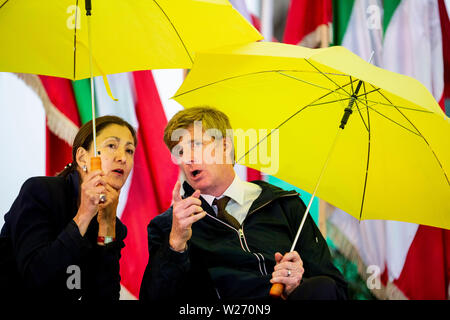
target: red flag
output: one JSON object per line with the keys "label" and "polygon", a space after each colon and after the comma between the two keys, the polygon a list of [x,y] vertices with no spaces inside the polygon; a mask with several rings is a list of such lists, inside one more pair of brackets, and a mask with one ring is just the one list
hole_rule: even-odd
{"label": "red flag", "polygon": [[450,283],[450,230],[443,229],[420,225],[416,233],[407,255],[400,277],[393,282],[409,299],[415,300],[434,299],[444,300],[448,299],[448,287]]}
{"label": "red flag", "polygon": [[151,219],[168,209],[171,203],[171,196],[178,174],[178,168],[171,160],[170,154],[163,141],[163,132],[167,121],[151,71],[133,72],[137,100],[136,105],[136,115],[139,123],[138,140],[134,161],[134,168],[127,202],[120,220],[127,226],[128,232],[120,263],[122,283],[134,296],[138,297],[140,285],[148,259],[147,226]]}
{"label": "red flag", "polygon": [[[75,125],[80,126],[81,122],[79,117],[78,110],[70,80],[61,78],[46,76],[39,76],[41,82],[51,102],[61,113],[75,124]],[[64,166],[72,161],[72,149],[71,145],[57,136],[46,125],[46,176],[53,176],[64,168]]]}
{"label": "red flag", "polygon": [[[320,41],[320,36],[313,36],[314,32],[316,32],[321,25],[328,25],[332,20],[332,5],[331,0],[317,0],[313,1],[305,0],[291,0],[287,18],[283,42],[290,44],[303,44],[310,47],[317,47],[318,45],[317,41]],[[313,37],[312,41],[307,39],[309,37]],[[304,44],[305,40],[309,40]]]}

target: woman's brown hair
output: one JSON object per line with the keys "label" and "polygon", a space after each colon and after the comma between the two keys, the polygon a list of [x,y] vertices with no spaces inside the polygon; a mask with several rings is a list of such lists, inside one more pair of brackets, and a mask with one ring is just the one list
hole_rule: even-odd
{"label": "woman's brown hair", "polygon": [[[88,151],[93,141],[93,131],[92,120],[83,125],[79,130],[76,136],[75,136],[72,148],[72,162],[70,163],[60,172],[56,175],[59,176],[66,177],[69,173],[76,170],[78,166],[76,159],[76,155],[78,148],[82,147]],[[115,124],[126,127],[128,128],[133,137],[135,146],[137,146],[137,139],[136,130],[127,122],[121,118],[117,116],[108,115],[96,118],[96,131],[97,135],[105,128],[110,125]]]}

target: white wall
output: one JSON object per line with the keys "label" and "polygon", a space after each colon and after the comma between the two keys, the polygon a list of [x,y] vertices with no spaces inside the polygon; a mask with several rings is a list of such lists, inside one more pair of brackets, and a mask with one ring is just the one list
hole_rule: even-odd
{"label": "white wall", "polygon": [[0,123],[0,229],[4,222],[3,215],[8,211],[17,195],[23,182],[28,178],[34,176],[45,175],[45,113],[41,102],[37,95],[21,80],[14,75],[9,73],[0,73],[0,108],[1,112]]}

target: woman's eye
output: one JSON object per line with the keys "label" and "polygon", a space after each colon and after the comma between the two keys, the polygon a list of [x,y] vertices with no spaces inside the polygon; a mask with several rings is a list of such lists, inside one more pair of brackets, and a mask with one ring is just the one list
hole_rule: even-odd
{"label": "woman's eye", "polygon": [[113,149],[117,146],[115,144],[109,144],[106,146]]}
{"label": "woman's eye", "polygon": [[127,152],[128,153],[131,155],[133,155],[134,154],[134,150],[130,149],[128,149]]}

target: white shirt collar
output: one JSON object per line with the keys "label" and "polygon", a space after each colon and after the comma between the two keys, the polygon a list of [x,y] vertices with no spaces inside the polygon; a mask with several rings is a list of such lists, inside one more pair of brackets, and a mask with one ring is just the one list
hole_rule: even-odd
{"label": "white shirt collar", "polygon": [[235,174],[233,181],[223,194],[223,196],[228,196],[240,205],[243,205],[244,203],[245,189],[245,185],[244,185],[242,180],[239,178],[237,174]]}
{"label": "white shirt collar", "polygon": [[[219,199],[223,197],[224,196],[228,196],[240,205],[244,205],[244,200],[245,186],[243,182],[238,176],[236,173],[235,176],[231,184],[230,185],[221,196],[217,197]],[[213,202],[216,197],[206,194],[201,194],[201,195],[208,203],[211,207]]]}

